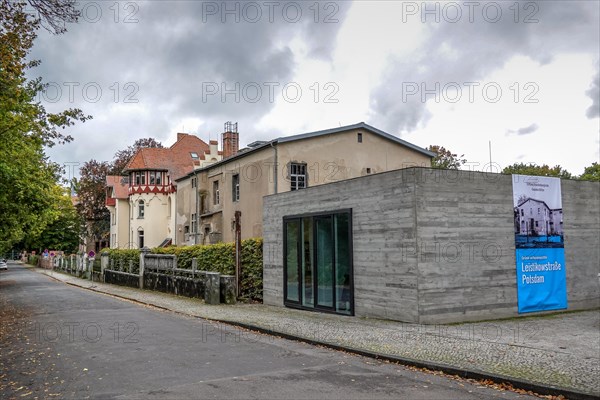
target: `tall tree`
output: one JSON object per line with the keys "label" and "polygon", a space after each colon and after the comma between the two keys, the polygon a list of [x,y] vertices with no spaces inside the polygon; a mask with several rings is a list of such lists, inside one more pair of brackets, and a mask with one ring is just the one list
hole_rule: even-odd
{"label": "tall tree", "polygon": [[[37,96],[45,87],[40,78],[30,80],[26,79],[26,72],[40,63],[36,60],[27,60],[35,39],[37,30],[41,23],[41,18],[30,15],[25,9],[25,3],[11,0],[0,0],[0,251],[8,250],[13,244],[23,239],[26,234],[36,235],[57,218],[60,195],[60,189],[57,184],[60,174],[57,165],[49,161],[44,152],[44,146],[50,146],[72,140],[71,136],[62,134],[62,129],[74,125],[76,121],[84,121],[92,117],[84,115],[79,109],[69,109],[56,114],[48,113],[42,105],[35,100]],[[48,6],[52,3],[61,4],[61,0],[43,1]],[[55,15],[57,21],[62,17],[59,10]]]}
{"label": "tall tree", "polygon": [[467,160],[463,158],[464,154],[459,156],[455,153],[452,153],[450,150],[446,149],[442,146],[435,145],[431,145],[426,149],[437,154],[432,160],[432,168],[449,169],[459,169]]}
{"label": "tall tree", "polygon": [[573,178],[572,174],[558,165],[551,167],[545,164],[540,166],[535,164],[515,163],[515,164],[505,167],[502,171],[503,174],[518,174],[525,175],[542,176],[557,177],[562,178],[569,179]]}
{"label": "tall tree", "polygon": [[142,138],[137,140],[136,140],[132,146],[128,146],[126,149],[120,150],[115,153],[110,173],[112,175],[121,175],[123,171],[130,159],[134,156],[136,152],[142,148],[163,148],[162,143],[157,141],[153,138]]}
{"label": "tall tree", "polygon": [[586,167],[583,174],[577,178],[580,180],[596,181],[600,181],[600,164],[596,162],[595,162],[590,166]]}
{"label": "tall tree", "polygon": [[105,187],[106,185],[106,176],[110,173],[111,165],[107,162],[100,162],[95,160],[91,160],[84,163],[80,169],[80,178],[78,181],[78,188],[77,195],[78,199],[77,210],[84,224],[83,234],[97,241],[107,240],[110,229],[109,222],[110,214],[105,205],[106,195]]}
{"label": "tall tree", "polygon": [[27,234],[24,239],[19,248],[42,250],[43,249],[62,250],[68,253],[76,252],[80,239],[80,231],[82,224],[79,216],[72,202],[70,192],[68,188],[60,188],[62,191],[57,203],[57,211],[56,218],[51,222],[40,232],[36,234]]}

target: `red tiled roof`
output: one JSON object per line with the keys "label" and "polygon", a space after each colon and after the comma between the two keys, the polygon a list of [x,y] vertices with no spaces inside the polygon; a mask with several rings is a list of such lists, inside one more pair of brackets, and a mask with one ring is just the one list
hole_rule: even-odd
{"label": "red tiled roof", "polygon": [[193,135],[182,133],[177,133],[177,141],[169,148],[145,148],[141,149],[134,155],[125,168],[123,172],[128,172],[134,170],[168,170],[172,181],[193,171],[194,167],[194,159],[190,156],[192,152],[202,155],[209,150],[209,146],[201,139]]}
{"label": "red tiled roof", "polygon": [[124,179],[126,177],[120,176],[106,176],[106,187],[113,187],[113,194],[114,198],[121,199],[128,199],[128,183]]}

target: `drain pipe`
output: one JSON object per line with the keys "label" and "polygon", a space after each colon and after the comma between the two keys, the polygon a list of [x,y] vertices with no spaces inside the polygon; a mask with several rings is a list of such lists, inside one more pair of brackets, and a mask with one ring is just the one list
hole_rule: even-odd
{"label": "drain pipe", "polygon": [[278,157],[278,151],[276,146],[274,146],[275,141],[272,141],[270,145],[274,150],[274,161],[273,165],[274,179],[274,194],[278,194],[278,179],[277,175],[278,171],[277,163]]}

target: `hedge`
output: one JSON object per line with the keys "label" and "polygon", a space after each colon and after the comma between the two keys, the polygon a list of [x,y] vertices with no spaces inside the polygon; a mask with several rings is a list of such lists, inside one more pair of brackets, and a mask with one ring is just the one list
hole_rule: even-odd
{"label": "hedge", "polygon": [[29,254],[27,263],[31,265],[36,266],[38,265],[39,257],[38,255],[30,255]]}
{"label": "hedge", "polygon": [[132,261],[132,273],[139,273],[140,250],[134,249],[107,249],[102,249],[101,254],[105,252],[109,254],[109,258],[112,265],[111,269],[124,272],[129,272],[129,261]]}
{"label": "hedge", "polygon": [[[173,246],[162,248],[155,248],[150,251],[155,254],[172,254],[177,256],[177,268],[191,269],[193,257],[197,259],[197,269],[203,271],[217,272],[224,275],[235,275],[235,243],[219,243],[214,245]],[[240,282],[241,298],[256,300],[262,300],[263,280],[263,259],[262,248],[263,242],[262,238],[250,238],[242,241],[241,268],[241,277]],[[128,250],[106,249],[102,252],[108,252],[111,259],[119,266],[119,260],[122,260],[123,270],[127,271],[129,260],[133,260],[134,273],[139,273],[139,250]]]}

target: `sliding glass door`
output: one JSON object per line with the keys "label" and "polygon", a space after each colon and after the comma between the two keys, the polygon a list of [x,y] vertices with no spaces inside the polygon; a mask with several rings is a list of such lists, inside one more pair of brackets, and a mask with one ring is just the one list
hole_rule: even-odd
{"label": "sliding glass door", "polygon": [[353,314],[352,256],[351,240],[351,213],[349,209],[337,212],[284,218],[284,289],[285,305],[309,309],[314,309],[345,314]]}

